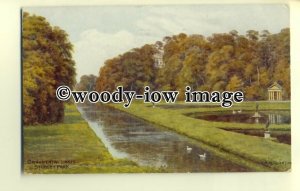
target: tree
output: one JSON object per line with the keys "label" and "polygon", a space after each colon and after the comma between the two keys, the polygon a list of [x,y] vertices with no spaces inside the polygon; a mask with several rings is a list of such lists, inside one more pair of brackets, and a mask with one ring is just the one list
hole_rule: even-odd
{"label": "tree", "polygon": [[144,90],[144,86],[150,86],[152,89],[154,86],[154,81],[156,73],[156,69],[153,65],[154,61],[152,57],[155,52],[155,48],[150,45],[145,45],[140,48],[136,48],[117,57],[110,59],[106,61],[104,67],[100,68],[99,75],[97,79],[96,86],[96,91],[114,91],[117,86],[123,86],[124,90],[133,90],[141,94]]}
{"label": "tree", "polygon": [[[265,30],[260,33],[254,30],[247,31],[246,35],[239,35],[237,31],[233,30],[228,33],[214,34],[206,38],[200,34],[189,35],[182,33],[176,35],[164,37],[162,42],[158,41],[153,45],[146,45],[140,48],[136,48],[119,56],[105,62],[105,66],[100,69],[99,76],[97,80],[97,87],[101,90],[111,90],[115,89],[116,85],[123,85],[126,89],[135,90],[139,92],[143,91],[143,86],[150,85],[152,90],[175,90],[180,91],[179,100],[185,90],[185,86],[189,86],[194,90],[219,91],[229,90],[232,91],[240,90],[244,91],[246,99],[251,100],[262,100],[267,98],[267,88],[275,81],[283,85],[286,100],[290,98],[290,60],[289,29],[287,28],[276,34],[272,34]],[[158,47],[163,48],[164,52],[163,59],[166,67],[158,69],[154,67],[153,54],[156,52],[154,47]]]}
{"label": "tree", "polygon": [[85,75],[81,76],[80,81],[78,84],[77,83],[75,89],[78,91],[94,91],[95,89],[97,76],[96,76],[92,74],[88,75]]}
{"label": "tree", "polygon": [[23,76],[23,108],[24,124],[50,123],[61,122],[64,116],[64,108],[63,103],[56,98],[55,92],[57,87],[61,85],[66,85],[70,87],[73,87],[75,80],[75,63],[72,58],[72,45],[69,41],[65,32],[57,27],[52,27],[43,17],[32,15],[26,12],[23,13],[22,28],[22,54]]}
{"label": "tree", "polygon": [[226,90],[231,91],[241,91],[243,86],[243,83],[241,79],[236,75],[235,75],[231,77],[226,87]]}

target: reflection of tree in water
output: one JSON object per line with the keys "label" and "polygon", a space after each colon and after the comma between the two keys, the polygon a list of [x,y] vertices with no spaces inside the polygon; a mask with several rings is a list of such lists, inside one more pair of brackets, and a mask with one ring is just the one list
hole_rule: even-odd
{"label": "reflection of tree in water", "polygon": [[105,135],[110,141],[115,149],[129,154],[130,158],[141,164],[167,168],[176,172],[217,171],[248,171],[246,169],[234,164],[233,163],[209,154],[209,160],[205,161],[201,161],[196,153],[202,153],[203,151],[194,146],[192,153],[188,154],[186,151],[186,146],[191,144],[186,138],[169,131],[161,129],[151,124],[120,111],[104,106],[95,104],[88,107],[82,107],[87,119],[98,123],[102,128]]}
{"label": "reflection of tree in water", "polygon": [[[245,111],[242,113],[240,113],[232,115],[230,112],[222,112],[224,113],[216,112],[208,112],[202,113],[204,112],[194,113],[187,116],[189,116],[198,119],[202,119],[210,121],[214,121],[243,123],[255,123],[255,119],[257,119],[253,117],[253,111]],[[272,124],[290,124],[290,112],[288,111],[260,111],[259,115],[260,113],[259,123],[264,124],[269,120],[271,125]]]}
{"label": "reflection of tree in water", "polygon": [[[229,167],[227,171],[237,170],[231,167],[230,162],[213,158],[206,162],[200,161],[197,152],[203,152],[196,148],[192,154],[187,154],[186,149],[187,142],[170,134],[166,133],[162,136],[161,132],[155,132],[155,129],[146,127],[147,123],[141,120],[118,111],[112,110],[108,108],[101,118],[103,122],[105,133],[111,137],[117,137],[118,141],[113,144],[117,149],[130,154],[141,160],[156,164],[156,166],[164,166],[164,164],[168,164],[168,168],[173,169],[177,169],[178,172],[199,171],[218,171],[220,167],[225,168]],[[113,122],[118,122],[118,129],[121,125],[122,131],[115,130],[114,129],[109,122],[114,118]],[[163,144],[163,147],[160,145]]]}

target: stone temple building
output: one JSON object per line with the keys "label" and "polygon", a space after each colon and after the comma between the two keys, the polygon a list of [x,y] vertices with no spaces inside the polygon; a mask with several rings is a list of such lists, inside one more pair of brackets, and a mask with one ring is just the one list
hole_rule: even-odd
{"label": "stone temple building", "polygon": [[283,90],[282,86],[280,85],[276,82],[274,82],[268,89],[268,100],[271,101],[280,101],[282,100],[282,96]]}

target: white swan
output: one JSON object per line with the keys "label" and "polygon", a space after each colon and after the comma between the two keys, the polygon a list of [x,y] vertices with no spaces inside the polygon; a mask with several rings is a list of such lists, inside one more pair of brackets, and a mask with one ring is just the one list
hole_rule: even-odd
{"label": "white swan", "polygon": [[236,111],[234,110],[231,112],[234,114],[236,114]]}
{"label": "white swan", "polygon": [[206,153],[202,154],[198,154],[198,155],[200,158],[201,159],[205,159],[206,157]]}
{"label": "white swan", "polygon": [[188,146],[186,146],[186,148],[187,152],[191,152],[192,150],[192,148]]}
{"label": "white swan", "polygon": [[242,110],[241,109],[236,112],[241,113],[242,113]]}

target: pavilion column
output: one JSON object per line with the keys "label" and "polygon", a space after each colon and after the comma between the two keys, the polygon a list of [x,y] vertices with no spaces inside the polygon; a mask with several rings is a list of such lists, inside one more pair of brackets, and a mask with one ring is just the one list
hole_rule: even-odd
{"label": "pavilion column", "polygon": [[271,91],[271,102],[273,99],[273,91]]}
{"label": "pavilion column", "polygon": [[271,90],[271,102],[273,99],[273,92]]}

